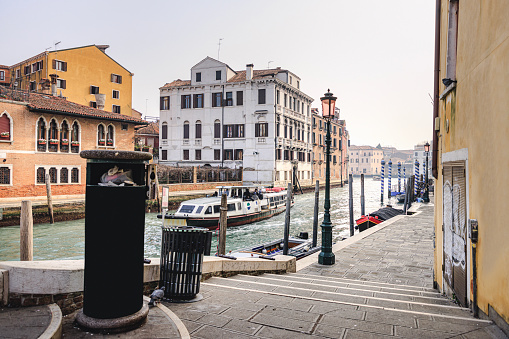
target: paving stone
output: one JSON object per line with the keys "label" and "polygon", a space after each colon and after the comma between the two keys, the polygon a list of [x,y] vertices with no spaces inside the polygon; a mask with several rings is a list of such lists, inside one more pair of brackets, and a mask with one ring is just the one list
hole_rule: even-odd
{"label": "paving stone", "polygon": [[389,336],[373,333],[367,332],[351,329],[347,329],[344,336],[343,335],[343,339],[375,339],[386,338],[390,338],[394,339],[394,337],[393,336]]}
{"label": "paving stone", "polygon": [[316,322],[320,316],[318,314],[306,312],[299,311],[287,308],[278,307],[272,306],[268,306],[258,313],[265,316],[279,318],[285,318],[301,320],[311,322]]}
{"label": "paving stone", "polygon": [[448,338],[452,335],[449,333],[425,330],[413,328],[400,326],[395,326],[395,335],[404,337],[408,338],[431,339],[435,339]]}
{"label": "paving stone", "polygon": [[249,335],[254,335],[262,326],[263,325],[256,324],[249,321],[236,319],[233,319],[225,325],[224,324],[223,328],[237,331]]}
{"label": "paving stone", "polygon": [[469,324],[465,322],[461,324],[457,324],[449,322],[448,320],[442,319],[439,321],[421,319],[417,319],[417,324],[418,328],[444,332],[453,333],[463,333],[476,330],[487,326],[489,324],[481,323],[475,323],[473,322]]}
{"label": "paving stone", "polygon": [[[247,310],[243,308],[237,307],[231,307],[224,312],[220,314],[222,315],[231,318],[235,319],[239,319],[246,320],[250,318],[256,314],[259,310],[255,311],[251,310]],[[262,307],[260,307],[261,311]]]}
{"label": "paving stone", "polygon": [[348,328],[370,332],[389,335],[392,335],[392,325],[388,324],[374,322],[368,321],[362,321],[343,318],[326,315],[320,319],[320,325],[335,326],[335,327]]}
{"label": "paving stone", "polygon": [[206,314],[206,315],[202,317],[197,320],[198,323],[207,325],[211,325],[219,327],[221,327],[228,323],[231,319],[231,318],[222,315],[210,314]]}
{"label": "paving stone", "polygon": [[284,322],[281,318],[274,317],[269,315],[262,314],[258,314],[253,318],[250,321],[257,324],[291,330],[301,332],[310,333],[314,325],[314,322],[310,322],[301,320],[294,319],[284,318]]}
{"label": "paving stone", "polygon": [[240,339],[251,338],[251,336],[238,332],[212,326],[203,326],[196,331],[192,333],[192,338],[213,339]]}
{"label": "paving stone", "polygon": [[500,328],[499,328],[495,325],[490,325],[481,329],[462,334],[460,338],[467,339],[506,339],[508,338]]}
{"label": "paving stone", "polygon": [[187,329],[189,333],[193,333],[192,332],[205,325],[196,322],[184,319],[181,319],[182,322]]}

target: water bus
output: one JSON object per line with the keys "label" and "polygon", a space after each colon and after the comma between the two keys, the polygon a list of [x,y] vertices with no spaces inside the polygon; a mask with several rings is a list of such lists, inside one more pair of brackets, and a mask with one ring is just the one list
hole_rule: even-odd
{"label": "water bus", "polygon": [[[202,227],[212,230],[218,229],[219,225],[221,197],[224,192],[227,197],[227,227],[236,226],[251,223],[269,218],[285,211],[286,209],[287,190],[281,187],[271,188],[265,188],[252,185],[250,186],[218,186],[214,195],[182,202],[176,212],[172,214],[166,214],[164,217],[164,225],[168,227],[177,226],[189,226]],[[293,197],[291,203],[293,206]]]}

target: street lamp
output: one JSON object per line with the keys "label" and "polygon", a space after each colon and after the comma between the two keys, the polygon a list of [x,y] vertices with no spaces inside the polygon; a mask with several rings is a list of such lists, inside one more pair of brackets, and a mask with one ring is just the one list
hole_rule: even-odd
{"label": "street lamp", "polygon": [[430,202],[429,195],[428,176],[428,157],[429,153],[430,145],[427,141],[425,145],[424,144],[424,149],[426,153],[426,163],[425,184],[425,190],[423,198],[423,200],[425,203],[429,203]]}
{"label": "street lamp", "polygon": [[327,120],[326,127],[327,132],[326,137],[326,178],[325,193],[324,214],[324,218],[321,225],[322,233],[322,240],[321,251],[318,258],[318,263],[325,265],[333,265],[335,262],[335,256],[332,250],[332,225],[330,217],[330,153],[331,139],[330,122],[334,115],[336,99],[328,88],[328,92],[324,94],[324,97],[320,98],[322,103],[322,116]]}

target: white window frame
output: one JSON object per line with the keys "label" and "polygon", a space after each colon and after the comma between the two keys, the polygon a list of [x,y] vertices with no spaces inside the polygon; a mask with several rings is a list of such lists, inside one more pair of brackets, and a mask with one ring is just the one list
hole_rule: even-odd
{"label": "white window frame", "polygon": [[4,81],[5,79],[5,71],[1,70],[0,73],[0,81]]}
{"label": "white window frame", "polygon": [[119,77],[120,77],[122,76],[114,73],[111,74],[115,76],[117,81],[110,81],[113,83],[120,84],[122,83],[118,81]]}
{"label": "white window frame", "polygon": [[112,113],[119,114],[121,114],[121,112],[115,112],[114,107],[119,107],[120,110],[121,106],[119,105],[114,105],[113,103],[112,108]]}
{"label": "white window frame", "polygon": [[61,89],[65,89],[61,87],[61,81],[65,81],[65,79],[59,78],[57,80],[56,86],[57,84],[57,88]]}
{"label": "white window frame", "polygon": [[[81,185],[81,173],[82,175],[81,165],[37,165],[36,163],[34,174],[34,182],[36,186],[42,186],[46,183],[37,183],[37,169],[41,167],[45,169],[46,174],[49,174],[49,168],[57,168],[57,183],[52,183],[51,185]],[[60,172],[62,168],[67,168],[69,173],[68,179],[69,179],[67,183],[60,183]],[[79,173],[78,178],[78,182],[73,184],[71,178],[72,176],[72,168],[77,168]],[[5,185],[0,185],[1,186],[7,186]],[[11,175],[12,177],[12,170]]]}
{"label": "white window frame", "polygon": [[9,168],[10,172],[9,184],[1,184],[0,182],[0,187],[6,187],[13,186],[13,165],[11,164],[2,164],[0,167],[4,167]]}
{"label": "white window frame", "polygon": [[13,119],[7,111],[8,110],[4,110],[1,114],[0,112],[0,117],[4,115],[4,113],[8,117],[10,122],[9,135],[9,140],[0,140],[0,142],[8,143],[12,143],[13,141]]}
{"label": "white window frame", "polygon": [[56,71],[60,71],[65,72],[63,69],[63,64],[66,62],[59,60],[55,59],[55,69]]}
{"label": "white window frame", "polygon": [[[112,99],[114,99],[119,100],[120,98],[120,91],[118,90],[114,90],[113,88],[112,93]],[[115,99],[115,92],[117,92],[117,96]]]}

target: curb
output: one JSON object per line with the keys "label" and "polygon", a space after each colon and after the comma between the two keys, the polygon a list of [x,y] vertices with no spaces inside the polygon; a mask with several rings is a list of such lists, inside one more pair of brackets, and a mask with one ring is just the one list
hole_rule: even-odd
{"label": "curb", "polygon": [[51,313],[51,321],[49,325],[39,338],[40,339],[60,339],[62,336],[62,314],[60,309],[57,304],[51,304],[47,305]]}
{"label": "curb", "polygon": [[[184,324],[177,315],[174,314],[174,313],[161,303],[159,303],[155,306],[157,307],[168,317],[170,321],[172,321],[177,328],[178,331],[180,335],[180,338],[185,339],[189,339],[191,338],[189,333],[185,325]],[[143,299],[148,302],[151,301],[149,300],[151,299],[144,295]]]}

